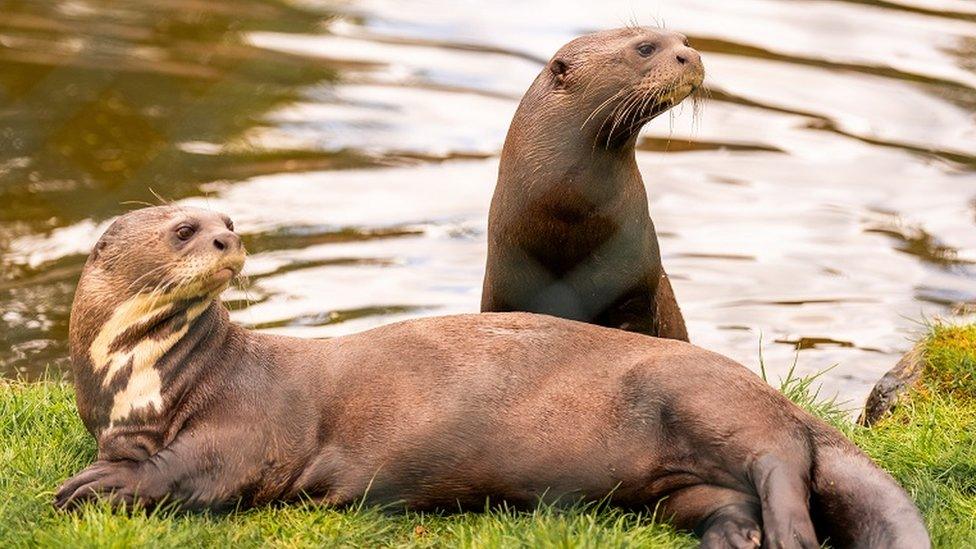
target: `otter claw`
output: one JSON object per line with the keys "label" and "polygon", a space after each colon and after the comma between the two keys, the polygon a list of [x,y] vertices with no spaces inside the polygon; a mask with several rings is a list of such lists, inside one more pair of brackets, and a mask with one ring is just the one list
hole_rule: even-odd
{"label": "otter claw", "polygon": [[86,502],[101,499],[106,499],[117,505],[124,505],[132,502],[132,493],[129,489],[131,468],[124,464],[117,462],[96,462],[65,482],[56,493],[53,504],[56,509],[64,511],[75,509]]}

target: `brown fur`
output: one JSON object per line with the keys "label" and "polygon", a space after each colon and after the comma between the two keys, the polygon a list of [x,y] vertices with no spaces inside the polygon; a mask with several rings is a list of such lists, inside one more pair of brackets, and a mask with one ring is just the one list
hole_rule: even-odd
{"label": "brown fur", "polygon": [[[212,290],[200,298],[213,300],[176,345],[155,366],[164,382],[162,405],[108,425],[103,412],[115,382],[107,385],[96,375],[87,350],[111,310],[132,299],[136,289],[124,291],[148,264],[199,256],[203,281],[222,255],[240,253],[229,247],[216,255],[210,242],[227,236],[223,218],[206,211],[158,208],[129,213],[104,237],[116,246],[100,248],[85,267],[71,320],[71,347],[77,385],[79,411],[99,443],[98,461],[63,484],[55,498],[58,508],[72,508],[91,498],[105,498],[116,504],[175,502],[186,508],[218,509],[309,497],[326,505],[345,505],[361,500],[416,509],[483,509],[487,500],[526,508],[542,501],[567,503],[605,498],[625,508],[659,509],[679,527],[698,531],[707,547],[816,547],[826,535],[841,546],[920,548],[928,545],[920,515],[901,488],[838,432],[801,410],[745,368],[724,357],[684,343],[535,314],[509,313],[454,316],[408,321],[325,341],[262,335],[232,325]],[[168,234],[176,219],[198,222],[196,239],[177,248]],[[115,297],[101,292],[109,284],[116,285]]]}
{"label": "brown fur", "polygon": [[[489,213],[487,265],[482,298],[482,312],[521,311],[538,312],[656,336],[688,341],[685,323],[662,265],[655,228],[649,216],[646,192],[635,159],[634,147],[640,127],[689,95],[701,85],[704,71],[698,52],[688,46],[684,35],[659,29],[625,28],[581,36],[559,50],[527,91],[512,122],[502,154],[497,185]],[[638,48],[648,46],[656,48],[645,57]]]}

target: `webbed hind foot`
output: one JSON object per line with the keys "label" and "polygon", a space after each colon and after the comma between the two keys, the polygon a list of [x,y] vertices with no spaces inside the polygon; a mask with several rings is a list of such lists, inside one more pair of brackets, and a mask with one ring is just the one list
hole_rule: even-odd
{"label": "webbed hind foot", "polygon": [[731,505],[716,512],[700,526],[701,534],[701,543],[700,547],[708,549],[757,549],[761,547],[762,537],[761,528],[755,519],[758,514],[755,506],[747,506]]}

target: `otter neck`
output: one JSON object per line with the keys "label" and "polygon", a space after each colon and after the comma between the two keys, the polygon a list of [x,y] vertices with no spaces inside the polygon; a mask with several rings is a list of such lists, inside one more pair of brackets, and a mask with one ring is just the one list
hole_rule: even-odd
{"label": "otter neck", "polygon": [[145,301],[147,297],[139,294],[114,307],[110,315],[93,329],[79,330],[82,336],[72,340],[72,358],[80,413],[88,428],[97,437],[106,430],[139,432],[142,438],[161,439],[173,421],[173,404],[185,400],[208,370],[218,368],[227,355],[221,352],[230,327],[227,311],[213,296],[173,301],[164,305]]}
{"label": "otter neck", "polygon": [[586,119],[590,112],[563,107],[555,102],[566,98],[550,95],[540,98],[530,92],[519,107],[507,136],[500,163],[500,181],[524,191],[536,189],[537,193],[548,192],[544,185],[558,184],[564,187],[575,187],[596,207],[623,196],[630,196],[630,191],[643,194],[643,185],[635,159],[636,130],[626,136],[618,132],[617,137],[608,139],[606,130],[600,130],[600,121]]}

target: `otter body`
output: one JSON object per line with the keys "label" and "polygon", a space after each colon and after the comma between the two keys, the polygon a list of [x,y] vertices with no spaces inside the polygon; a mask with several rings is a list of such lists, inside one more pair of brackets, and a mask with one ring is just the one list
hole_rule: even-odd
{"label": "otter body", "polygon": [[522,311],[537,312],[667,338],[688,340],[686,326],[662,263],[656,232],[649,214],[647,197],[633,150],[641,127],[701,87],[704,72],[700,57],[683,35],[658,29],[628,28],[596,33],[577,38],[560,49],[525,94],[514,117],[502,153],[498,179],[488,218],[488,256],[482,296],[482,312]]}
{"label": "otter body", "polygon": [[661,509],[678,527],[697,530],[706,546],[818,547],[818,536],[839,545],[924,548],[928,539],[917,510],[899,486],[839,433],[796,407],[745,368],[728,359],[684,343],[530,313],[467,315],[407,321],[323,342],[259,334],[233,325],[217,296],[243,264],[243,252],[227,218],[201,210],[166,207],[135,211],[116,221],[96,247],[82,275],[71,320],[71,347],[80,413],[99,445],[98,460],[61,486],[54,504],[65,509],[97,496],[118,504],[174,502],[191,509],[218,509],[309,497],[324,504],[393,503],[412,509],[484,509],[485,500],[527,507],[543,501],[568,503],[606,498],[621,507]]}

